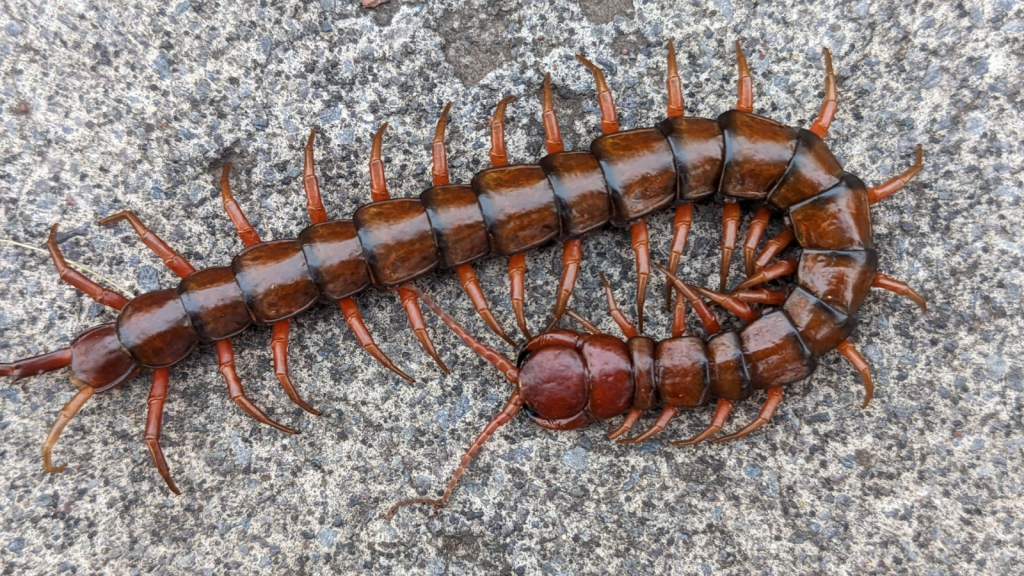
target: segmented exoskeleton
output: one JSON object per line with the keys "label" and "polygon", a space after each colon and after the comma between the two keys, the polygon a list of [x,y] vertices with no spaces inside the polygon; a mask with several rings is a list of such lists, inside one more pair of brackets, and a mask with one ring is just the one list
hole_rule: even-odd
{"label": "segmented exoskeleton", "polygon": [[[154,368],[145,439],[158,469],[171,489],[177,493],[159,443],[162,412],[167,392],[169,367],[181,361],[201,342],[215,342],[219,366],[233,400],[256,419],[290,434],[295,431],[273,421],[247,399],[235,369],[231,339],[252,324],[272,325],[274,370],[290,399],[310,413],[318,413],[301,399],[288,375],[286,350],[291,318],[319,301],[338,304],[361,346],[400,377],[412,380],[381,352],[362,321],[353,296],[370,287],[397,290],[415,332],[427,352],[447,372],[428,335],[411,280],[439,267],[454,269],[477,311],[493,331],[514,345],[491,314],[471,264],[491,254],[508,256],[513,306],[520,329],[529,338],[523,310],[525,251],[557,239],[564,241],[563,271],[549,331],[565,311],[582,259],[581,237],[609,223],[630,227],[638,272],[637,323],[641,332],[649,264],[646,216],[670,205],[677,206],[667,273],[675,273],[692,220],[691,202],[716,195],[724,201],[720,292],[724,291],[740,218],[739,199],[761,202],[743,249],[748,279],[730,296],[705,290],[704,294],[738,310],[744,301],[782,305],[721,347],[750,372],[732,396],[721,394],[716,420],[724,419],[725,405],[759,387],[770,389],[769,404],[779,402],[781,386],[810,374],[814,358],[837,346],[868,379],[866,364],[846,338],[853,326],[853,317],[870,285],[888,288],[922,301],[908,286],[877,273],[867,206],[900,189],[921,167],[920,147],[916,164],[897,178],[871,189],[842,169],[822,141],[837,107],[835,76],[826,50],[826,101],[810,130],[793,129],[753,114],[752,80],[738,42],[739,95],[736,107],[715,119],[684,118],[682,92],[670,41],[668,73],[668,117],[656,127],[619,131],[613,100],[600,68],[579,57],[595,76],[603,134],[585,151],[564,151],[552,103],[549,75],[543,86],[543,117],[548,155],[534,165],[507,165],[502,120],[509,97],[500,102],[491,121],[491,167],[474,175],[470,186],[449,183],[444,138],[449,103],[439,120],[433,143],[433,185],[417,198],[389,198],[381,155],[384,124],[374,136],[370,165],[372,202],[357,209],[351,220],[328,220],[313,167],[313,131],[307,143],[303,183],[311,222],[296,238],[263,242],[234,199],[228,181],[230,165],[224,167],[220,186],[224,206],[246,248],[227,266],[196,270],[129,211],[102,219],[103,224],[125,220],[182,281],[177,288],[150,292],[130,300],[101,286],[65,264],[52,226],[47,246],[62,279],[119,312],[117,320],[85,331],[68,347],[46,355],[0,364],[0,374],[20,378],[70,366],[81,391],[63,408],[43,447],[44,469],[56,472],[49,455],[62,429],[93,393],[106,391],[129,381],[143,367]],[[755,253],[772,212],[788,212],[789,226],[767,243],[759,258]],[[766,281],[795,273],[799,287],[789,295],[755,288]],[[770,263],[794,239],[805,250],[799,259]],[[553,427],[572,427],[583,422],[539,413]],[[642,407],[637,404],[626,420],[634,423]],[[683,298],[676,300],[676,317],[684,314]],[[769,335],[742,339],[760,329]]]}

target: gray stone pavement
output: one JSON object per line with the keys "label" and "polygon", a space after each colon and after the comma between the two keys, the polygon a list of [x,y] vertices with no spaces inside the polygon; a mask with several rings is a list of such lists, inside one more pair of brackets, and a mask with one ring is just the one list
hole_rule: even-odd
{"label": "gray stone pavement", "polygon": [[[1021,295],[1022,42],[1024,7],[1011,0],[952,2],[699,2],[389,2],[369,11],[354,1],[51,3],[11,0],[0,11],[0,202],[4,238],[41,247],[50,224],[60,222],[63,250],[134,295],[176,282],[126,227],[97,228],[98,218],[131,208],[198,267],[227,264],[241,246],[221,210],[216,180],[225,161],[233,161],[235,194],[264,239],[294,237],[307,223],[301,184],[302,144],[315,125],[320,178],[329,212],[342,218],[368,199],[367,159],[373,130],[387,120],[386,161],[393,195],[414,196],[429,183],[429,137],[444,102],[454,101],[448,137],[453,179],[464,182],[487,163],[487,119],[501,96],[518,95],[507,116],[512,161],[533,161],[544,153],[538,93],[546,70],[553,74],[558,109],[569,149],[583,148],[599,133],[591,77],[572,57],[583,52],[606,69],[624,127],[652,125],[663,116],[666,41],[675,38],[688,115],[714,117],[735,102],[734,39],[740,39],[753,69],[756,111],[792,125],[809,125],[822,99],[822,46],[834,53],[841,103],[828,141],[847,169],[876,184],[909,165],[917,142],[926,148],[926,168],[907,190],[872,209],[882,270],[913,285],[931,301],[928,315],[887,292],[870,296],[853,339],[871,362],[878,392],[865,411],[858,376],[837,354],[828,355],[812,378],[792,387],[772,424],[742,442],[685,449],[668,443],[698,431],[710,418],[709,408],[681,415],[662,436],[635,447],[609,443],[601,426],[565,433],[546,432],[520,416],[487,443],[443,512],[405,509],[388,525],[383,512],[399,498],[437,494],[471,440],[508,397],[509,385],[428,313],[431,332],[454,374],[445,378],[418,347],[394,294],[369,292],[357,299],[381,348],[419,378],[411,385],[385,371],[360,350],[337,309],[319,307],[296,320],[289,354],[295,383],[324,416],[312,418],[287,401],[270,369],[269,330],[256,328],[236,339],[239,370],[255,403],[302,433],[291,438],[254,422],[229,401],[209,346],[173,369],[162,442],[183,495],[172,496],[152,467],[144,441],[147,377],[94,399],[68,427],[54,455],[68,470],[53,476],[41,470],[40,446],[58,411],[74,392],[65,372],[0,385],[0,562],[3,573],[150,573],[301,572],[566,574],[1015,573],[1021,560],[1022,396]],[[115,317],[57,279],[44,254],[0,244],[0,361],[56,350],[86,328]],[[627,232],[609,228],[584,241],[585,259],[573,306],[610,331],[596,272],[607,273],[622,304],[632,301],[634,277]],[[721,208],[708,202],[697,207],[695,231],[681,270],[688,280],[715,283]],[[527,308],[534,331],[546,321],[561,260],[558,246],[530,252]],[[512,353],[478,321],[452,273],[439,271],[417,282],[488,345]],[[503,260],[493,259],[477,267],[496,314],[508,330],[514,326]],[[665,261],[672,215],[663,212],[650,220],[654,260]],[[648,310],[649,334],[665,338],[669,322],[655,278]],[[759,396],[741,405],[728,426],[736,428],[757,414]]]}

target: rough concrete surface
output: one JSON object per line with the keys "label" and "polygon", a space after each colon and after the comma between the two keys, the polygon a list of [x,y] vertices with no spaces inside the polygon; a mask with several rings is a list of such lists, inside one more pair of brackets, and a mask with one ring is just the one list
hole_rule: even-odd
{"label": "rough concrete surface", "polygon": [[[448,140],[454,180],[464,182],[487,163],[487,120],[502,95],[520,96],[508,113],[508,144],[512,161],[532,161],[544,154],[538,96],[545,71],[553,75],[561,124],[570,150],[585,147],[599,132],[592,79],[572,58],[582,52],[605,68],[624,127],[650,126],[664,116],[665,42],[675,38],[688,115],[714,117],[735,102],[734,40],[739,38],[751,61],[757,111],[791,125],[808,126],[823,98],[821,47],[833,50],[841,104],[828,140],[847,169],[876,184],[909,166],[917,142],[926,146],[926,169],[907,189],[871,210],[882,270],[915,286],[931,303],[927,316],[906,300],[881,291],[870,296],[853,339],[872,365],[878,393],[865,411],[858,374],[837,354],[826,355],[814,376],[790,388],[774,421],[742,442],[685,448],[669,444],[704,427],[711,409],[684,413],[663,435],[636,447],[609,443],[601,425],[563,434],[541,430],[521,415],[488,442],[441,513],[406,508],[388,525],[383,514],[397,498],[438,494],[467,446],[509,395],[509,385],[427,312],[429,327],[453,374],[445,378],[415,342],[395,294],[370,292],[357,297],[365,319],[381,348],[419,378],[411,385],[381,368],[359,348],[337,309],[321,306],[297,318],[289,350],[294,382],[324,416],[311,418],[288,401],[270,369],[269,329],[253,329],[236,339],[239,371],[254,402],[302,433],[291,437],[254,422],[230,402],[209,345],[173,369],[162,442],[183,495],[173,497],[154,470],[143,439],[149,373],[120,389],[94,398],[64,432],[54,458],[70,465],[62,475],[42,472],[39,449],[59,409],[75,393],[65,371],[0,386],[0,565],[5,573],[150,573],[301,572],[565,574],[1015,573],[1022,558],[1022,276],[1021,88],[1024,8],[1015,0],[911,2],[586,1],[386,3],[370,11],[354,0],[267,2],[160,1],[47,3],[10,0],[0,10],[0,190],[4,238],[41,247],[50,224],[59,221],[65,253],[136,295],[177,281],[126,227],[99,228],[98,218],[131,208],[198,267],[226,264],[242,247],[222,211],[216,182],[225,161],[233,161],[235,194],[263,238],[292,238],[307,224],[301,182],[302,149],[309,127],[317,127],[318,169],[330,215],[344,217],[369,198],[367,161],[372,132],[388,120],[385,153],[392,194],[412,197],[429,184],[429,137],[444,102],[454,101]],[[7,244],[0,247],[0,360],[57,350],[85,328],[115,317],[57,279],[45,255]],[[611,332],[596,272],[605,271],[628,313],[635,283],[628,233],[611,228],[585,239],[585,259],[573,306]],[[721,207],[702,203],[681,272],[693,282],[715,285]],[[554,245],[529,253],[527,309],[534,331],[547,320],[562,252]],[[477,318],[452,272],[440,271],[417,282],[487,344],[512,354]],[[504,327],[514,326],[503,259],[477,266],[488,297]],[[669,321],[655,277],[648,307],[648,333],[665,338]],[[650,218],[654,261],[666,260],[672,215]],[[741,404],[728,426],[734,430],[756,415],[761,395]]]}

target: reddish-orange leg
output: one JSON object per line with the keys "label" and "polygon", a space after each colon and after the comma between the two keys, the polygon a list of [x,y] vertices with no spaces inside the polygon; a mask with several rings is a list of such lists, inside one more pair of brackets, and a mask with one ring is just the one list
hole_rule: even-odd
{"label": "reddish-orange leg", "polygon": [[684,296],[690,302],[706,330],[709,336],[715,334],[720,330],[720,326],[715,316],[704,302],[694,290],[670,273],[664,267],[659,264],[655,263],[655,267],[665,275],[670,284]]}
{"label": "reddish-orange leg", "polygon": [[[526,324],[525,311],[525,286],[526,258],[524,253],[508,255],[508,273],[510,280],[510,293],[517,324],[520,330],[528,340],[532,337]],[[491,147],[489,154],[492,167],[502,167],[508,165],[508,158],[505,144],[504,127],[503,123],[507,104],[515,100],[515,96],[508,96],[500,100],[490,121]]]}
{"label": "reddish-orange leg", "polygon": [[679,415],[680,409],[678,406],[668,405],[663,408],[656,421],[651,427],[636,437],[625,439],[618,439],[616,443],[623,444],[630,444],[642,442],[658,434],[664,430],[672,419]]}
{"label": "reddish-orange leg", "polygon": [[[447,375],[450,371],[440,358],[426,328],[425,322],[415,294],[408,290],[400,287],[398,291],[401,302],[414,332],[425,351]],[[388,124],[384,123],[378,130],[373,139],[369,165],[371,194],[372,202],[381,202],[391,198],[387,186],[382,155],[382,138]]]}
{"label": "reddish-orange leg", "polygon": [[54,265],[61,279],[84,293],[98,303],[116,310],[120,310],[127,304],[128,299],[116,292],[106,289],[76,270],[68,266],[57,244],[56,235],[59,227],[55,223],[50,230],[46,245]]}
{"label": "reddish-orange leg", "polygon": [[601,334],[602,332],[593,324],[588,320],[574,311],[572,310],[567,310],[566,315],[573,319],[582,325],[589,333],[594,334]]}
{"label": "reddish-orange leg", "polygon": [[[684,249],[693,220],[693,210],[691,202],[677,206],[673,223],[673,236],[670,249],[670,254],[667,268],[671,274],[675,274]],[[671,286],[666,285],[666,304],[668,308],[672,308],[672,300],[671,296],[672,290]]]}
{"label": "reddish-orange leg", "polygon": [[767,242],[766,241],[765,247],[755,262],[755,274],[765,267],[785,248],[795,239],[793,232],[789,228],[785,228]]}
{"label": "reddish-orange leg", "polygon": [[721,244],[720,285],[719,290],[724,292],[726,285],[730,266],[735,247],[736,245],[741,214],[740,206],[736,201],[726,200],[723,205],[723,214],[722,218],[723,234]]}
{"label": "reddish-orange leg", "polygon": [[720,398],[717,401],[716,407],[711,424],[701,432],[691,438],[672,442],[675,445],[695,445],[704,441],[719,432],[726,422],[733,409],[733,401]]}
{"label": "reddish-orange leg", "polygon": [[877,273],[872,282],[872,287],[880,288],[908,298],[918,305],[923,312],[927,313],[927,304],[926,300],[904,282],[896,280],[881,273]]}
{"label": "reddish-orange leg", "polygon": [[34,357],[26,358],[7,363],[0,363],[0,377],[12,377],[12,383],[25,378],[60,369],[70,365],[72,360],[72,349],[68,347]]}
{"label": "reddish-orange leg", "polygon": [[785,276],[792,274],[797,270],[798,263],[796,259],[785,259],[777,262],[760,270],[757,274],[749,278],[738,286],[734,291],[740,291],[755,287],[766,282]]}
{"label": "reddish-orange leg", "polygon": [[296,430],[278,423],[270,418],[261,410],[252,403],[245,394],[243,387],[236,371],[233,347],[229,339],[216,341],[216,347],[219,371],[227,384],[229,395],[234,402],[257,421],[289,434],[295,434]]}
{"label": "reddish-orange leg", "polygon": [[[448,502],[455,487],[471,462],[473,457],[482,447],[486,440],[518,413],[524,403],[518,392],[514,392],[504,407],[488,424],[463,456],[455,472],[449,481],[441,498],[437,499],[419,498],[403,500],[393,505],[389,510],[386,517],[389,522],[397,509],[404,506],[418,504],[429,504],[438,509]],[[518,371],[508,359],[477,341],[457,323],[417,288],[410,285],[405,285],[417,294],[422,301],[433,311],[472,349],[501,371],[512,384],[517,381]]]}
{"label": "reddish-orange leg", "polygon": [[147,228],[132,211],[123,211],[99,220],[100,225],[108,225],[123,220],[128,222],[144,244],[152,250],[173,273],[183,278],[196,271],[191,265],[156,234]]}
{"label": "reddish-orange leg", "polygon": [[760,315],[749,307],[746,303],[731,295],[722,294],[702,287],[697,286],[687,285],[692,289],[735,315],[744,322],[749,324],[757,319]]}
{"label": "reddish-orange leg", "polygon": [[825,100],[823,103],[818,116],[809,129],[812,132],[821,138],[824,139],[837,110],[837,87],[831,55],[829,50],[825,47],[824,52],[826,77],[825,82]]}
{"label": "reddish-orange leg", "polygon": [[[289,398],[301,408],[314,415],[320,414],[300,397],[289,376],[287,354],[287,340],[290,328],[290,320],[286,319],[275,323],[271,343],[272,359],[276,377]],[[224,206],[239,236],[247,247],[261,243],[262,239],[250,224],[231,192],[229,179],[230,163],[227,163],[222,173],[221,189]],[[304,177],[303,181],[307,199],[307,206],[311,219],[316,223],[316,219],[321,218],[326,222],[326,213],[323,206],[314,170],[312,146],[315,130],[307,142],[305,154]]]}
{"label": "reddish-orange leg", "polygon": [[168,391],[169,375],[170,368],[161,368],[154,371],[151,387],[148,399],[148,407],[145,431],[145,440],[153,461],[158,471],[172,492],[180,495],[180,491],[171,477],[168,464],[160,444],[162,425],[163,411]]}
{"label": "reddish-orange leg", "polygon": [[633,338],[639,336],[636,327],[629,321],[618,307],[611,287],[604,275],[602,271],[598,273],[604,286],[605,293],[610,315],[627,338]]}
{"label": "reddish-orange leg", "polygon": [[917,175],[923,167],[923,147],[919,144],[916,149],[916,154],[915,163],[903,173],[878,186],[869,188],[867,192],[870,205],[873,205],[879,201],[903,189],[905,185]]}
{"label": "reddish-orange leg", "polygon": [[762,205],[758,209],[749,226],[747,237],[743,246],[744,254],[745,273],[748,278],[756,272],[756,251],[757,247],[770,219],[771,214],[770,209],[766,206]]}
{"label": "reddish-orange leg", "polygon": [[712,443],[719,443],[745,437],[768,422],[783,399],[783,387],[769,388],[767,392],[767,397],[757,417],[751,422],[740,430],[730,435],[714,439]]}
{"label": "reddish-orange leg", "polygon": [[869,365],[866,359],[859,353],[854,344],[847,340],[843,340],[835,349],[846,358],[861,375],[863,384],[865,389],[865,396],[862,404],[862,408],[866,408],[873,396],[874,388]]}
{"label": "reddish-orange leg", "polygon": [[[470,298],[475,310],[493,332],[508,342],[511,346],[516,347],[516,343],[509,338],[492,313],[471,264],[465,263],[455,268],[463,289]],[[437,123],[431,149],[432,153],[432,181],[434,186],[443,186],[450,184],[445,143],[445,135],[448,115],[452,104],[448,101]]]}
{"label": "reddish-orange leg", "polygon": [[737,103],[735,107],[736,110],[749,113],[753,113],[753,88],[752,81],[747,61],[741,47],[740,43],[737,39],[734,43],[737,55],[738,81],[738,92]]}
{"label": "reddish-orange leg", "polygon": [[341,299],[338,303],[343,313],[345,320],[356,339],[362,348],[384,366],[402,378],[413,383],[414,379],[397,367],[383,352],[375,342],[372,336],[369,332],[353,299],[349,297]]}
{"label": "reddish-orange leg", "polygon": [[780,306],[785,303],[788,293],[786,290],[757,289],[753,290],[744,290],[735,292],[729,295],[742,302],[760,304],[770,306]]}

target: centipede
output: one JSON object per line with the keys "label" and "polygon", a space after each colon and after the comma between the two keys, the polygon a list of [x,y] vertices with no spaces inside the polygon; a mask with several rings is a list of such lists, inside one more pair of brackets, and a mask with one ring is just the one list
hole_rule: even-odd
{"label": "centipede", "polygon": [[[395,292],[420,344],[443,372],[450,373],[428,334],[421,307],[423,302],[475,351],[497,367],[516,386],[507,404],[473,443],[440,499],[405,499],[390,510],[419,502],[441,507],[485,440],[522,409],[541,427],[563,431],[624,415],[624,421],[608,435],[621,442],[640,442],[660,433],[681,410],[717,402],[711,426],[682,444],[703,442],[723,428],[734,404],[764,389],[768,396],[756,421],[716,442],[742,437],[768,422],[781,401],[784,387],[810,376],[819,358],[835,348],[863,377],[866,407],[873,389],[869,365],[850,340],[858,311],[872,287],[907,296],[925,310],[925,300],[908,285],[879,272],[869,207],[905,187],[924,165],[921,146],[910,169],[873,188],[842,167],[823,140],[838,109],[837,84],[829,51],[825,49],[825,100],[809,129],[789,127],[754,113],[753,82],[742,49],[737,41],[738,94],[735,106],[714,119],[686,117],[673,41],[668,42],[666,118],[654,127],[620,130],[613,97],[600,67],[577,55],[594,77],[602,134],[585,150],[565,150],[553,104],[550,73],[545,78],[541,93],[546,155],[534,164],[510,164],[505,147],[504,114],[514,96],[500,100],[490,121],[490,167],[476,173],[468,185],[450,182],[445,137],[450,101],[438,119],[432,143],[431,186],[414,198],[391,198],[381,153],[386,123],[374,135],[369,162],[371,202],[358,207],[350,219],[329,219],[313,161],[314,128],[306,142],[302,180],[310,224],[293,239],[263,240],[246,217],[230,186],[230,163],[224,165],[219,185],[223,206],[245,248],[227,265],[196,269],[129,210],[100,219],[101,226],[125,222],[181,281],[176,288],[150,291],[130,299],[86,276],[66,261],[58,245],[58,224],[52,226],[45,246],[61,279],[117,313],[116,320],[86,329],[66,347],[42,355],[0,363],[0,375],[17,380],[69,367],[78,392],[60,411],[42,447],[43,469],[54,474],[66,468],[53,465],[52,452],[63,429],[94,394],[111,391],[133,380],[144,368],[152,370],[144,437],[156,469],[172,492],[180,494],[161,446],[162,419],[171,369],[202,344],[215,346],[218,368],[233,402],[259,422],[291,435],[297,431],[273,420],[249,399],[236,371],[232,339],[253,325],[270,327],[274,373],[290,400],[313,416],[320,413],[303,399],[289,376],[287,353],[291,319],[319,303],[338,306],[361,348],[400,378],[414,380],[381,351],[361,316],[355,297],[370,289]],[[629,229],[637,276],[635,326],[616,305],[606,282],[608,306],[626,341],[602,333],[568,305],[583,261],[583,238],[607,226]],[[693,204],[704,199],[722,204],[721,264],[718,291],[687,284],[676,276],[693,220]],[[516,363],[480,343],[411,282],[439,268],[452,269],[483,323],[518,352]],[[642,335],[648,281],[652,271],[646,217],[672,207],[675,211],[668,262],[654,267],[666,276],[666,302],[673,315],[671,339],[657,341]],[[524,315],[526,252],[553,242],[563,243],[562,268],[549,324],[534,337]],[[491,256],[507,257],[511,305],[526,346],[519,348],[493,315],[472,264]],[[742,248],[746,279],[727,291],[729,270],[738,241],[742,202],[757,207]],[[654,426],[631,439],[621,438],[646,411],[662,407]],[[710,305],[720,306],[742,320],[742,329],[722,330]],[[686,332],[687,303],[698,314],[707,334],[704,338]],[[782,231],[760,244],[772,217],[782,219]],[[557,327],[566,314],[584,325],[584,333]],[[781,258],[791,246],[798,256]]]}

